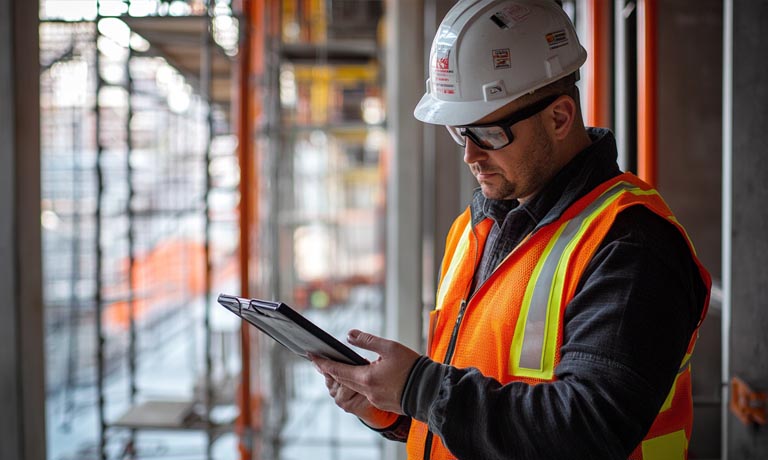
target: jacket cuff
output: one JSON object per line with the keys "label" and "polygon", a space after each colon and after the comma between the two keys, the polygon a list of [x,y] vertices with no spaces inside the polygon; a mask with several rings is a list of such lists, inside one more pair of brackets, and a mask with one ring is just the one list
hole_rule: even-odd
{"label": "jacket cuff", "polygon": [[367,422],[361,418],[358,417],[361,422],[369,428],[377,432],[382,432],[391,430],[394,426],[398,424],[400,416],[396,413],[384,411],[377,411],[374,419]]}
{"label": "jacket cuff", "polygon": [[401,401],[401,406],[405,414],[417,420],[428,423],[429,416],[433,402],[437,398],[441,388],[441,383],[449,368],[449,366],[435,362],[425,356],[421,356],[412,367],[404,389]]}
{"label": "jacket cuff", "polygon": [[393,420],[389,425],[382,428],[377,428],[370,425],[360,418],[358,418],[366,427],[378,433],[385,438],[393,441],[406,442],[411,423],[411,418],[404,415],[400,415],[389,412],[382,412],[388,415]]}

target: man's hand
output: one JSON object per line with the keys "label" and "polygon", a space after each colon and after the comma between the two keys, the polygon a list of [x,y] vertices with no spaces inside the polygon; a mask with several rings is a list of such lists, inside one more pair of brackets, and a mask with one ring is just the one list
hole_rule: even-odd
{"label": "man's hand", "polygon": [[381,410],[401,414],[403,413],[400,403],[401,396],[410,370],[420,355],[416,352],[399,343],[356,330],[351,330],[348,335],[348,343],[377,353],[380,358],[366,366],[353,366],[313,356],[312,361],[326,378],[326,385],[335,401],[341,408],[366,420],[369,412],[366,407],[368,403]]}
{"label": "man's hand", "polygon": [[373,406],[366,397],[342,385],[335,380],[328,374],[324,374],[326,386],[331,396],[336,404],[345,411],[358,417],[371,428],[378,429],[382,429],[390,425],[397,416],[381,410]]}

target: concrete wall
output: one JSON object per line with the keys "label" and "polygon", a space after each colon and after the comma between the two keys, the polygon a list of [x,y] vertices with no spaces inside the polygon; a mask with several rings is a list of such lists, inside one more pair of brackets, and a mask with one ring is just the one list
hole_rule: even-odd
{"label": "concrete wall", "polygon": [[[722,64],[723,9],[721,0],[700,0],[693,9],[689,1],[681,0],[658,1],[658,113],[659,153],[658,188],[689,233],[704,264],[719,284],[721,268],[721,226]],[[704,324],[693,360],[694,412],[695,420],[690,449],[692,458],[719,458],[721,447],[720,373],[721,369],[721,314],[719,304],[714,304]]]}
{"label": "concrete wall", "polygon": [[658,3],[658,114],[657,125],[659,136],[658,152],[659,156],[658,188],[689,233],[696,246],[700,258],[714,278],[720,278],[721,253],[721,183],[722,71],[722,0],[699,0],[693,8],[689,0],[666,0]]}
{"label": "concrete wall", "polygon": [[41,283],[39,111],[38,29],[37,25],[38,1],[0,0],[0,140],[0,257],[0,377],[0,459],[45,460],[45,407],[43,341],[43,317]]}
{"label": "concrete wall", "polygon": [[16,277],[14,256],[15,234],[14,222],[15,194],[14,183],[15,153],[12,146],[15,142],[14,135],[13,92],[13,82],[12,33],[9,0],[0,0],[0,136],[3,140],[0,144],[0,217],[0,286],[0,292],[3,297],[0,308],[4,321],[0,321],[0,410],[4,415],[0,420],[0,458],[19,458],[22,450],[20,433],[21,407],[16,403],[20,390],[20,383],[18,379],[17,318],[17,300],[15,296]]}
{"label": "concrete wall", "polygon": [[[702,261],[715,279],[720,280],[721,254],[721,231],[722,79],[722,0],[700,0],[693,9],[690,0],[667,0],[658,3],[658,111],[657,126],[659,135],[658,156],[658,188],[678,218],[687,229]],[[721,340],[721,315],[718,304],[713,306],[704,324],[693,360],[694,414],[695,418],[690,450],[692,458],[718,458],[720,454],[721,409],[720,404]]]}
{"label": "concrete wall", "polygon": [[[764,59],[768,54],[768,37],[764,31],[768,20],[768,0],[751,0],[747,1],[733,1],[733,20],[732,143],[732,193],[731,272],[732,278],[730,345],[730,374],[739,376],[756,390],[768,391],[768,302],[765,292],[768,287],[768,164],[768,65]],[[746,427],[729,414],[728,427],[728,459],[744,460],[768,458],[768,427]]]}

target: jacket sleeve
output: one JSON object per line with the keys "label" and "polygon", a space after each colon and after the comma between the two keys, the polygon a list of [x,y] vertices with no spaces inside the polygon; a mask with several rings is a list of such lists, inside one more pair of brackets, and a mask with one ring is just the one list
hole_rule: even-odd
{"label": "jacket sleeve", "polygon": [[432,432],[440,436],[448,449],[460,459],[626,459],[648,431],[669,391],[703,307],[706,290],[683,237],[672,225],[643,207],[632,207],[620,214],[585,271],[576,294],[565,313],[561,359],[555,371],[556,381],[534,385],[517,382],[504,385],[472,368],[461,369],[420,357],[406,384],[402,402],[405,413],[427,424]]}

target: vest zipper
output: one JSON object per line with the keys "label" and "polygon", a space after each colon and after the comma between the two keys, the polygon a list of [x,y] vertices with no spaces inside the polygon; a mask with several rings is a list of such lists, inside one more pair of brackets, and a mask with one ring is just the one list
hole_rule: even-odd
{"label": "vest zipper", "polygon": [[444,360],[444,364],[450,364],[450,362],[454,353],[458,335],[459,330],[468,304],[468,300],[462,300],[460,305],[460,309],[457,316],[454,326],[449,344]]}
{"label": "vest zipper", "polygon": [[[449,364],[452,358],[454,352],[458,334],[461,324],[468,302],[467,300],[461,300],[460,309],[455,322],[448,348],[444,360],[444,364]],[[432,431],[428,431],[425,442],[424,460],[430,460],[432,447],[433,435]]]}
{"label": "vest zipper", "polygon": [[[502,260],[488,277],[470,294],[469,289],[465,300],[461,300],[460,308],[452,333],[448,348],[443,363],[449,365],[454,353],[460,327],[469,302],[474,297],[475,293],[479,292],[486,282],[491,279],[496,270],[532,236],[536,229],[534,229],[520,241],[516,247]],[[425,440],[425,447],[423,460],[430,460],[433,438],[433,433],[428,430]],[[472,226],[472,232],[475,242],[474,267],[477,268],[479,247],[477,234],[474,226]]]}
{"label": "vest zipper", "polygon": [[[463,299],[461,302],[460,307],[454,326],[447,350],[443,362],[445,364],[450,364],[454,353],[459,331],[468,303],[468,299]],[[430,460],[433,438],[433,433],[428,430],[425,440],[424,460]],[[476,268],[478,261],[478,240],[475,228],[472,225],[472,233],[475,240],[474,257],[474,267]],[[473,296],[468,295],[464,297],[470,298]]]}

